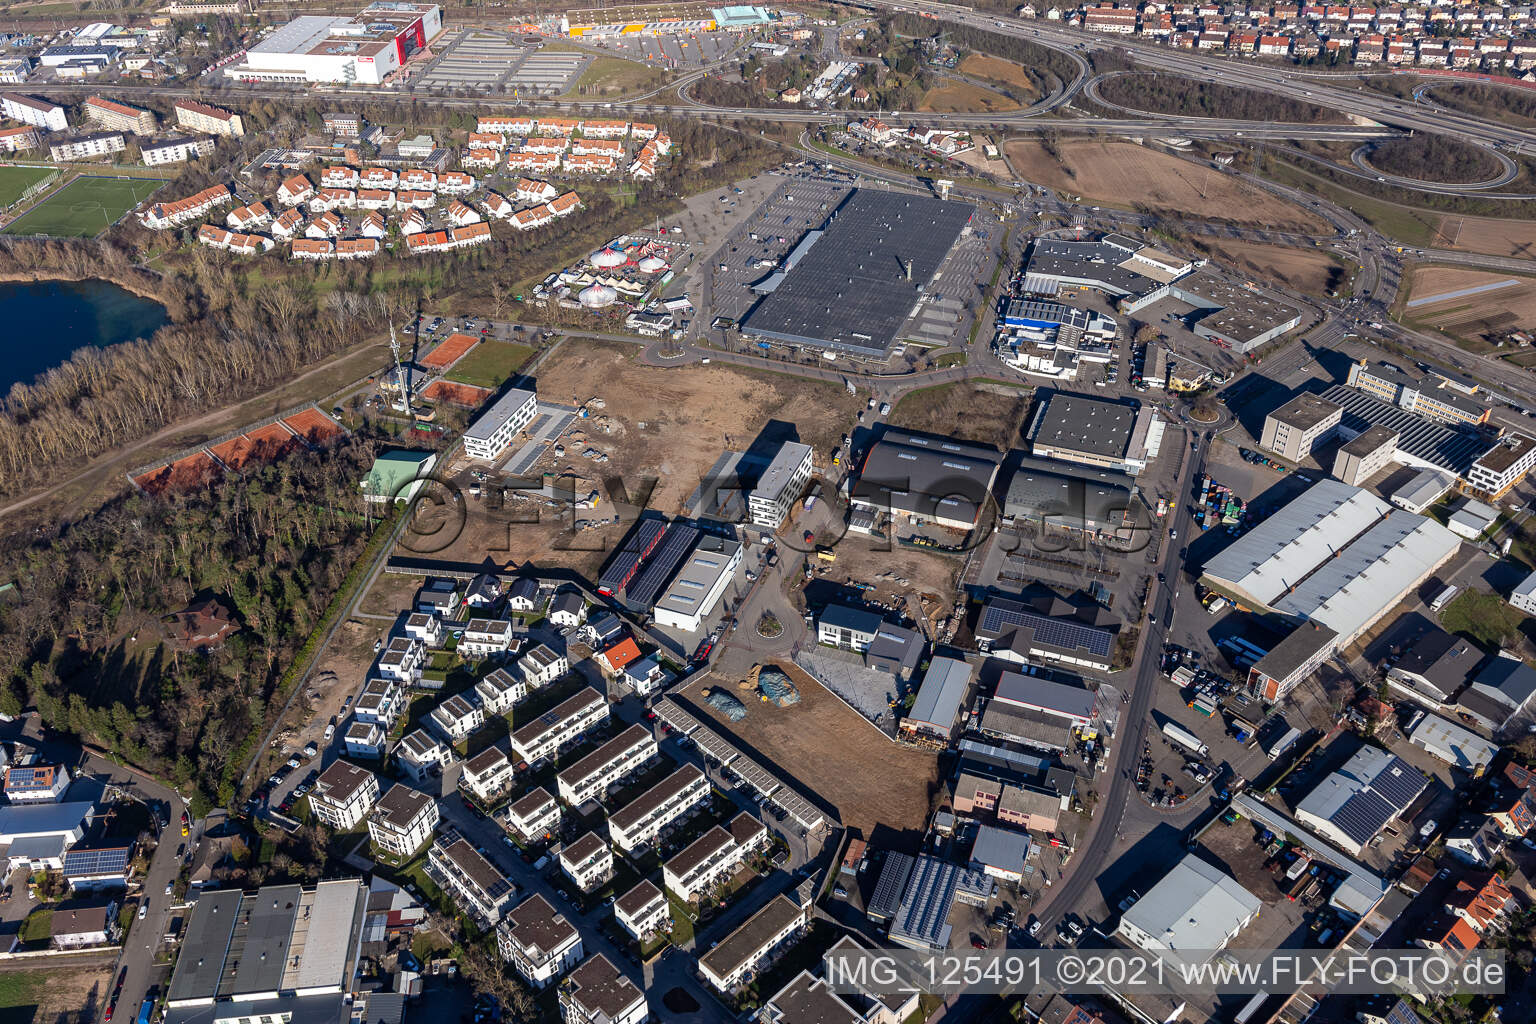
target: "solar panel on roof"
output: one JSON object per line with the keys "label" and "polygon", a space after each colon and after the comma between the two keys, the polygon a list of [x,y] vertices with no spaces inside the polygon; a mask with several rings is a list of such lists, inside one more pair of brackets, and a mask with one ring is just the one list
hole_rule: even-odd
{"label": "solar panel on roof", "polygon": [[72,849],[66,853],[63,862],[63,872],[66,877],[78,877],[122,873],[128,865],[130,850],[126,847],[93,849]]}
{"label": "solar panel on roof", "polygon": [[697,528],[681,523],[674,522],[670,527],[643,569],[632,579],[624,591],[625,599],[639,606],[648,606],[654,603],[698,538],[699,532]]}
{"label": "solar panel on roof", "polygon": [[1036,641],[1067,650],[1082,650],[1101,655],[1109,655],[1113,637],[1109,631],[1068,620],[1057,619],[1035,613],[1013,602],[994,601],[988,604],[983,612],[980,631],[985,634],[1000,635],[1008,626],[1032,628]]}

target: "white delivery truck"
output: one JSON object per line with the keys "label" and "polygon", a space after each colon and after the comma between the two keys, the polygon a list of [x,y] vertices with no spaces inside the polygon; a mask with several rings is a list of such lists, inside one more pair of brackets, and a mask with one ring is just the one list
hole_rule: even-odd
{"label": "white delivery truck", "polygon": [[1192,733],[1176,723],[1169,721],[1163,725],[1162,732],[1169,741],[1193,752],[1203,757],[1209,753],[1209,748]]}

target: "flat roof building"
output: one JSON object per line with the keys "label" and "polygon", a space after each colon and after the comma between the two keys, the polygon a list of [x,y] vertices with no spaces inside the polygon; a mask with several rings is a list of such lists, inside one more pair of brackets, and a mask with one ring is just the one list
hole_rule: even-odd
{"label": "flat roof building", "polygon": [[870,189],[856,189],[833,211],[820,238],[785,275],[782,281],[749,312],[741,324],[744,334],[868,357],[883,357],[917,304],[923,291],[976,211],[970,204]]}
{"label": "flat roof building", "polygon": [[1143,470],[1160,449],[1164,424],[1153,406],[1098,398],[1069,392],[1041,390],[1028,431],[1031,453],[1037,457],[1106,468],[1134,476]]}
{"label": "flat roof building", "polygon": [[481,460],[493,460],[510,445],[512,439],[532,421],[537,407],[536,393],[514,387],[498,398],[490,408],[480,414],[466,429],[463,435],[464,451],[469,457]]}
{"label": "flat roof building", "polygon": [[1192,853],[1188,854],[1122,914],[1116,934],[1129,944],[1151,951],[1164,951],[1181,957],[1188,951],[1209,952],[1223,948],[1262,910],[1260,900],[1241,886],[1234,878]]}
{"label": "flat roof building", "polygon": [[1387,400],[1344,384],[1335,384],[1323,390],[1322,397],[1340,406],[1344,412],[1337,431],[1342,438],[1351,439],[1373,426],[1383,426],[1399,435],[1393,461],[1415,468],[1444,470],[1459,478],[1466,477],[1471,471],[1472,465],[1489,447],[1488,441],[1475,431],[1446,425],[1405,410]]}
{"label": "flat roof building", "polygon": [[781,525],[810,478],[813,470],[813,451],[809,445],[786,441],[780,446],[768,464],[747,488],[747,503],[750,520],[753,524],[768,529],[776,529]]}
{"label": "flat roof building", "polygon": [[1318,396],[1305,392],[1297,395],[1266,416],[1259,444],[1263,448],[1293,463],[1301,462],[1308,457],[1315,448],[1328,440],[1335,432],[1342,418],[1342,407]]}
{"label": "flat roof building", "polygon": [[931,522],[957,530],[970,530],[978,524],[999,468],[1000,458],[995,449],[965,441],[889,428],[866,454],[850,496],[851,507],[917,524]]}
{"label": "flat roof building", "polygon": [[[1361,486],[1394,462],[1399,438],[1396,432],[1385,426],[1378,425],[1370,427],[1340,447],[1336,454],[1331,474],[1348,485]],[[1416,512],[1422,510],[1408,509]]]}
{"label": "flat roof building", "polygon": [[743,557],[743,547],[739,540],[710,533],[702,536],[654,607],[654,618],[659,625],[690,633],[701,631],[705,618],[712,613],[732,581]]}
{"label": "flat roof building", "polygon": [[441,9],[435,4],[380,0],[353,17],[300,16],[279,27],[245,52],[244,60],[226,66],[223,74],[232,79],[271,82],[379,85],[402,68],[408,59],[443,31]]}
{"label": "flat roof building", "polygon": [[560,1015],[563,1024],[640,1024],[648,1018],[649,1012],[644,993],[602,954],[598,952],[570,973],[559,992]]}
{"label": "flat roof building", "polygon": [[699,957],[699,972],[717,991],[728,994],[739,988],[752,973],[773,959],[780,951],[793,943],[809,923],[809,908],[802,906],[788,895],[779,894],[716,945]]}
{"label": "flat roof building", "polygon": [[1015,471],[1009,480],[1001,513],[1005,521],[1092,535],[1113,534],[1136,523],[1138,504],[1134,498],[1135,477],[1112,470],[1024,456],[1017,458]]}

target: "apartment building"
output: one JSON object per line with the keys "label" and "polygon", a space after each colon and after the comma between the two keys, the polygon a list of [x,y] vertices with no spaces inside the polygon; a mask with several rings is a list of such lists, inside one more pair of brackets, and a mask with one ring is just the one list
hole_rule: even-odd
{"label": "apartment building", "polygon": [[484,724],[484,712],[476,694],[471,690],[468,694],[455,694],[445,699],[428,716],[429,725],[450,744],[456,744],[464,741]]}
{"label": "apartment building", "polygon": [[545,644],[539,644],[525,651],[516,664],[529,688],[536,689],[557,681],[570,670],[567,655],[555,651]]}
{"label": "apartment building", "polygon": [[1501,498],[1512,488],[1526,477],[1536,465],[1536,440],[1522,434],[1512,433],[1501,437],[1493,447],[1474,462],[1467,476],[1468,485],[1475,491],[1493,500]]}
{"label": "apartment building", "polygon": [[609,710],[606,696],[594,688],[588,686],[570,698],[512,733],[511,744],[518,756],[532,766],[577,741],[591,729],[608,720]]}
{"label": "apartment building", "polygon": [[573,970],[559,989],[559,1004],[562,1024],[641,1024],[649,1018],[649,1010],[643,993],[602,954],[596,954]]}
{"label": "apartment building", "polygon": [[61,132],[69,128],[65,108],[53,102],[13,93],[0,94],[0,116],[50,131]]}
{"label": "apartment building", "polygon": [[384,756],[387,733],[380,723],[372,721],[354,720],[348,726],[343,736],[344,749],[348,755],[368,759],[378,759]]}
{"label": "apartment building", "polygon": [[767,844],[767,829],[749,814],[742,812],[729,823],[729,827],[717,826],[663,864],[663,879],[665,887],[685,901],[695,901],[706,892],[737,873],[751,854]]}
{"label": "apartment building", "polygon": [[400,860],[409,860],[429,841],[439,820],[439,813],[436,801],[425,794],[401,784],[396,784],[380,798],[368,819],[370,838],[379,851]]}
{"label": "apartment building", "polygon": [[175,118],[178,125],[193,131],[219,136],[242,137],[245,133],[241,115],[221,108],[191,100],[178,100],[174,105]]}
{"label": "apartment building", "polygon": [[537,406],[536,394],[532,391],[512,388],[470,424],[463,435],[464,451],[470,458],[489,461],[496,458],[510,445],[512,441],[533,419]]}
{"label": "apartment building", "polygon": [[747,492],[749,518],[754,525],[775,530],[782,524],[809,480],[813,469],[813,453],[810,446],[795,442],[784,442]]}
{"label": "apartment building", "polygon": [[356,721],[377,723],[386,730],[391,729],[406,706],[406,689],[395,680],[381,677],[375,677],[368,680],[353,705],[353,715]]}
{"label": "apartment building", "polygon": [[0,130],[0,152],[10,153],[27,152],[40,148],[41,144],[41,136],[34,126],[22,126]]}
{"label": "apartment building", "polygon": [[809,911],[787,895],[780,894],[699,959],[700,975],[716,990],[727,995],[734,993],[752,974],[768,964],[802,935],[809,921]]}
{"label": "apartment building", "polygon": [[130,133],[141,136],[153,134],[158,129],[158,119],[152,111],[134,107],[98,96],[90,96],[82,103],[82,111],[87,119],[109,130]]}
{"label": "apartment building", "polygon": [[643,879],[632,890],[617,899],[614,905],[615,919],[624,930],[639,943],[644,943],[664,932],[670,932],[673,923],[669,904],[662,890],[649,880]]}
{"label": "apartment building", "polygon": [[429,612],[415,612],[408,615],[404,628],[406,635],[420,641],[425,647],[441,647],[446,635],[446,628],[442,619],[439,615]]}
{"label": "apartment building", "polygon": [[555,910],[541,895],[535,894],[509,911],[497,927],[497,946],[501,958],[512,966],[534,988],[543,989],[581,961],[584,953],[580,932],[563,914]]}
{"label": "apartment building", "polygon": [[337,760],[324,770],[317,779],[309,795],[310,808],[316,818],[338,831],[352,830],[362,822],[379,798],[380,788],[376,774],[343,760]]}
{"label": "apartment building", "polygon": [[574,808],[604,796],[609,787],[630,776],[657,756],[658,746],[651,732],[643,726],[637,724],[629,727],[577,762],[557,775],[557,789],[561,798]]}
{"label": "apartment building", "polygon": [[613,875],[613,852],[608,842],[594,832],[589,832],[562,849],[558,858],[561,870],[582,892],[591,892],[609,880]]}
{"label": "apartment building", "polygon": [[153,143],[146,143],[141,146],[141,159],[146,166],[156,166],[183,162],[212,154],[215,146],[213,139],[207,136],[173,138]]}
{"label": "apartment building", "polygon": [[426,645],[418,638],[408,635],[393,637],[379,658],[379,670],[384,676],[398,680],[409,686],[415,683],[420,679],[426,655]]}
{"label": "apartment building", "polygon": [[551,837],[558,831],[562,818],[562,813],[558,800],[544,787],[536,787],[527,794],[511,803],[506,810],[506,821],[509,829],[525,843],[536,843]]}
{"label": "apartment building", "polygon": [[518,672],[498,668],[476,683],[475,692],[479,698],[485,715],[504,715],[527,696],[528,688]]}
{"label": "apartment building", "polygon": [[476,618],[468,620],[456,650],[465,658],[479,659],[506,653],[513,645],[513,624],[508,620]]}
{"label": "apartment building", "polygon": [[423,783],[433,776],[439,774],[452,760],[453,754],[444,743],[424,729],[419,728],[401,738],[394,750],[394,757],[399,767],[418,783]]}
{"label": "apartment building", "polygon": [[701,770],[692,763],[679,768],[666,778],[609,817],[609,833],[614,844],[627,853],[655,842],[662,831],[707,803],[710,795],[710,785]]}
{"label": "apartment building", "polygon": [[427,873],[453,900],[455,905],[483,929],[494,927],[513,906],[516,898],[516,887],[468,841],[455,830],[450,828],[434,842],[428,854]]}
{"label": "apartment building", "polygon": [[458,784],[479,802],[487,805],[493,803],[512,786],[515,776],[512,763],[501,749],[492,746],[465,761]]}
{"label": "apartment building", "polygon": [[118,132],[103,132],[79,136],[50,146],[50,159],[59,162],[81,161],[124,151],[126,147],[124,136]]}

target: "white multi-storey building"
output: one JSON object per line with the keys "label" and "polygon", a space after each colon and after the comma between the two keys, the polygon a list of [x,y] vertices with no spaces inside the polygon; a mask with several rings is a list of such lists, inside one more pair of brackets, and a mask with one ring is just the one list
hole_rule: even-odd
{"label": "white multi-storey building", "polygon": [[753,972],[771,960],[800,936],[809,921],[809,910],[781,893],[710,950],[699,957],[699,970],[702,977],[719,992],[729,994],[737,990]]}
{"label": "white multi-storey building", "polygon": [[344,749],[350,756],[372,759],[383,757],[386,740],[386,731],[379,721],[354,720],[348,726],[343,736]]}
{"label": "white multi-storey building", "polygon": [[632,890],[617,899],[614,905],[615,918],[622,928],[638,942],[643,943],[664,932],[670,932],[673,923],[669,904],[662,890],[649,880],[643,879]]}
{"label": "white multi-storey building", "polygon": [[1536,468],[1536,440],[1523,434],[1511,433],[1499,439],[1498,443],[1474,462],[1467,476],[1468,485],[1475,490],[1496,499],[1500,498]]}
{"label": "white multi-storey building", "polygon": [[562,849],[558,858],[561,869],[582,892],[591,892],[612,877],[614,860],[612,850],[607,841],[593,832],[589,832]]}
{"label": "white multi-storey building", "polygon": [[679,768],[666,778],[609,817],[609,831],[611,839],[618,848],[627,853],[654,842],[664,829],[687,816],[709,801],[710,786],[702,771],[694,765],[688,764]]}
{"label": "white multi-storey building", "polygon": [[683,900],[691,902],[737,873],[751,854],[767,844],[767,829],[744,811],[731,821],[728,828],[717,826],[663,864],[664,885]]}
{"label": "white multi-storey building", "polygon": [[398,766],[420,784],[441,771],[452,761],[453,754],[443,742],[425,730],[418,728],[401,739],[393,751]]}
{"label": "white multi-storey building", "polygon": [[483,930],[498,924],[515,903],[517,889],[506,877],[454,829],[449,829],[432,846],[428,855],[428,875],[451,896],[455,904]]}
{"label": "white multi-storey building", "polygon": [[378,799],[380,791],[377,775],[344,760],[337,760],[321,773],[308,797],[311,810],[316,818],[335,829],[345,831],[353,829],[363,821]]}
{"label": "white multi-storey building", "polygon": [[536,787],[527,794],[511,803],[505,811],[508,828],[526,843],[536,843],[558,832],[562,816],[560,805],[552,793],[542,787]]}
{"label": "white multi-storey building", "polygon": [[118,132],[103,132],[80,136],[50,146],[50,159],[62,162],[84,160],[99,156],[103,156],[124,151],[126,147],[124,136]]}
{"label": "white multi-storey building", "polygon": [[465,658],[479,659],[505,653],[513,646],[513,626],[509,620],[476,618],[468,620],[456,649]]}
{"label": "white multi-storey building", "polygon": [[498,668],[476,683],[475,689],[486,715],[505,715],[519,702],[527,698],[528,687],[517,671]]}
{"label": "white multi-storey building", "polygon": [[569,671],[569,662],[565,653],[558,653],[545,644],[539,644],[526,651],[519,659],[517,665],[523,679],[529,688],[536,689],[552,683],[558,680]]}
{"label": "white multi-storey building", "polygon": [[555,708],[513,732],[511,738],[512,747],[524,761],[533,765],[575,742],[592,728],[608,720],[609,708],[606,696],[594,688],[588,686]]}
{"label": "white multi-storey building", "polygon": [[572,971],[559,991],[559,1003],[563,1024],[642,1024],[650,1017],[645,995],[602,954],[596,954]]}
{"label": "white multi-storey building", "polygon": [[574,807],[603,796],[610,786],[631,775],[657,756],[658,746],[650,731],[639,724],[631,726],[557,775],[557,787],[561,798]]}
{"label": "white multi-storey building", "polygon": [[239,137],[245,134],[242,116],[236,113],[192,100],[177,100],[173,106],[177,123],[184,128],[213,135]]}
{"label": "white multi-storey building", "polygon": [[434,613],[424,612],[415,612],[408,615],[404,628],[405,634],[418,640],[427,647],[437,647],[442,645],[447,631],[441,617]]}
{"label": "white multi-storey building", "polygon": [[775,530],[781,525],[810,478],[813,468],[813,452],[810,446],[795,442],[785,442],[749,489],[747,495],[749,517],[754,525]]}
{"label": "white multi-storey building", "polygon": [[511,787],[514,777],[513,764],[501,749],[492,746],[464,762],[459,784],[482,804],[492,803]]}
{"label": "white multi-storey building", "polygon": [[464,452],[471,458],[483,460],[494,460],[509,446],[518,433],[531,423],[537,408],[537,398],[535,392],[522,389],[512,389],[495,402],[493,406],[478,417],[463,433]]}
{"label": "white multi-storey building", "polygon": [[532,986],[541,990],[580,962],[584,954],[581,936],[577,928],[540,895],[535,894],[513,908],[503,919],[497,928],[497,946],[502,959],[509,964]]}
{"label": "white multi-storey building", "polygon": [[379,658],[379,672],[385,676],[400,681],[410,686],[420,679],[426,654],[426,645],[419,639],[412,636],[397,636],[392,638]]}
{"label": "white multi-storey building", "polygon": [[0,94],[0,114],[9,119],[52,131],[61,132],[69,129],[65,108],[53,102],[13,93]]}
{"label": "white multi-storey building", "polygon": [[303,15],[283,24],[245,51],[243,60],[224,66],[223,74],[233,80],[292,83],[333,83],[345,85],[379,85],[400,71],[410,57],[425,48],[443,30],[442,15],[439,5],[391,0],[379,0],[351,18],[328,15]]}
{"label": "white multi-storey building", "polygon": [[471,690],[468,694],[456,694],[447,698],[428,715],[429,724],[450,744],[463,742],[484,724],[484,712],[476,694]]}
{"label": "white multi-storey building", "polygon": [[401,784],[396,784],[380,798],[368,819],[369,834],[375,847],[384,853],[401,860],[409,860],[428,842],[439,820],[437,802],[425,794]]}
{"label": "white multi-storey building", "polygon": [[369,680],[354,703],[353,711],[354,719],[360,722],[376,722],[386,731],[392,728],[405,708],[406,700],[406,689],[396,680],[380,677],[376,677]]}
{"label": "white multi-storey building", "polygon": [[181,137],[153,143],[146,143],[141,146],[141,159],[146,166],[155,166],[182,162],[211,154],[215,147],[213,139],[207,136]]}

